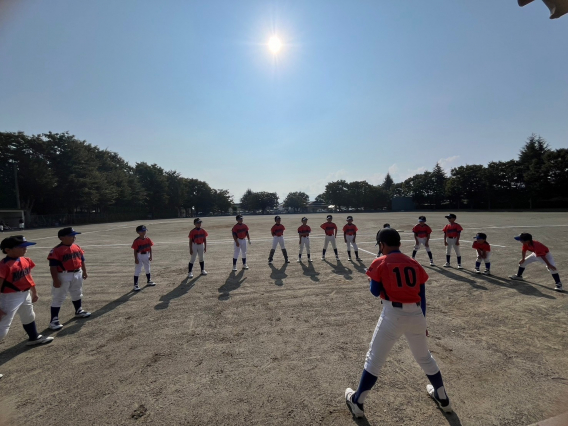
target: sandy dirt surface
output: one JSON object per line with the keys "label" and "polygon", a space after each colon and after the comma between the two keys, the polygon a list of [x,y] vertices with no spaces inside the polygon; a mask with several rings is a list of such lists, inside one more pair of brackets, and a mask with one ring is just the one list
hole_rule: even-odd
{"label": "sandy dirt surface", "polygon": [[[446,416],[425,393],[427,379],[412,357],[404,337],[395,346],[366,402],[366,419],[354,421],[342,396],[346,387],[357,387],[368,346],[382,306],[370,293],[364,272],[373,260],[375,234],[385,221],[403,232],[403,253],[410,254],[414,243],[410,231],[419,213],[354,214],[363,263],[348,262],[343,238],[339,238],[340,260],[321,260],[325,214],[309,215],[314,263],[297,263],[299,215],[283,215],[286,243],[293,262],[286,265],[279,250],[272,266],[266,263],[271,244],[272,216],[245,216],[253,238],[248,257],[249,271],[231,272],[233,248],[230,229],[235,222],[233,217],[204,218],[203,226],[210,234],[205,266],[210,275],[187,280],[188,232],[193,226],[191,219],[146,222],[154,246],[153,278],[159,285],[132,292],[133,256],[130,248],[138,222],[82,226],[76,242],[84,248],[90,277],[84,282],[84,308],[92,312],[91,318],[75,320],[69,298],[60,312],[64,328],[56,333],[48,330],[51,283],[46,259],[49,249],[58,243],[55,229],[24,231],[29,240],[39,242],[27,252],[37,265],[33,272],[41,299],[35,305],[39,330],[56,338],[50,345],[28,349],[25,345],[26,336],[17,316],[0,350],[0,424],[27,425],[127,425],[138,424],[233,425],[526,425],[563,413],[568,406],[568,294],[553,292],[553,279],[541,263],[528,266],[524,282],[513,282],[506,277],[516,271],[521,247],[512,237],[526,231],[549,247],[568,288],[568,215],[564,213],[458,213],[458,222],[465,228],[462,239],[463,270],[441,268],[445,256],[441,229],[446,222],[444,212],[425,213],[434,232],[431,242],[436,267],[425,266],[430,278],[427,287],[429,346],[440,367],[456,413]],[[470,242],[477,231],[486,232],[493,249],[492,277],[473,274],[475,255]],[[346,214],[335,214],[335,222],[342,228]],[[416,258],[427,266],[427,255],[422,249]]]}

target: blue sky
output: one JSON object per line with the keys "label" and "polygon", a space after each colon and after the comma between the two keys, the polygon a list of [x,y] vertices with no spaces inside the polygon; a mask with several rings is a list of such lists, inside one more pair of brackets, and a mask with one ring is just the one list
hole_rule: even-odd
{"label": "blue sky", "polygon": [[[441,163],[446,169],[463,164],[485,164],[489,161],[514,159],[525,140],[533,132],[545,137],[553,148],[568,147],[568,54],[568,16],[549,21],[548,10],[540,0],[520,9],[515,0],[435,1],[337,0],[281,1],[210,0],[206,1],[104,1],[32,1],[0,0],[0,131],[23,131],[29,134],[67,131],[93,144],[117,152],[132,164],[144,161],[208,182],[212,187],[229,189],[237,201],[246,189],[277,192],[282,200],[289,191],[305,191],[314,199],[331,179],[364,180],[379,184],[389,170],[396,182]],[[276,33],[285,45],[276,57],[265,44]]]}

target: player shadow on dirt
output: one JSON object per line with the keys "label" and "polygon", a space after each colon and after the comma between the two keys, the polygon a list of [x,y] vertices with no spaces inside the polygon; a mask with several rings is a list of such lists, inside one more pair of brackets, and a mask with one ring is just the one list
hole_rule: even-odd
{"label": "player shadow on dirt", "polygon": [[323,261],[328,264],[332,268],[332,272],[338,275],[342,275],[346,280],[351,280],[353,279],[352,274],[352,270],[349,268],[343,265],[343,264],[340,260],[336,260],[337,264],[335,265],[327,260]]}
{"label": "player shadow on dirt", "polygon": [[168,293],[160,297],[160,302],[154,308],[155,310],[159,310],[168,309],[170,302],[174,299],[181,297],[189,292],[195,285],[197,281],[202,275],[197,275],[196,277],[191,279],[187,277],[176,287]]}
{"label": "player shadow on dirt", "polygon": [[464,282],[476,289],[483,290],[489,290],[485,286],[478,284],[476,281],[466,277],[457,274],[446,268],[437,268],[437,272],[453,280],[461,282]]}
{"label": "player shadow on dirt", "polygon": [[[22,355],[28,351],[45,345],[33,346],[26,346],[27,340],[23,340],[23,341],[9,348],[4,351],[0,352],[0,366],[10,361],[20,355]],[[43,332],[39,334],[47,335],[48,334]]]}
{"label": "player shadow on dirt", "polygon": [[553,291],[552,287],[549,287],[536,283],[524,281],[515,281],[508,278],[504,278],[493,275],[487,275],[477,274],[472,271],[464,271],[470,274],[478,276],[482,279],[497,286],[513,289],[524,295],[544,298],[549,299],[556,299],[554,296],[545,294],[533,286],[539,286],[547,289]]}
{"label": "player shadow on dirt", "polygon": [[303,272],[303,275],[308,276],[311,280],[315,282],[319,282],[320,280],[317,276],[321,274],[317,272],[316,272],[312,262],[308,262],[306,258],[305,262],[307,262],[305,264],[303,259],[299,264],[302,268]]}
{"label": "player shadow on dirt", "polygon": [[367,268],[367,267],[363,262],[359,261],[355,261],[351,263],[353,264],[354,269],[363,274],[366,274]]}
{"label": "player shadow on dirt", "polygon": [[281,287],[285,284],[283,280],[288,276],[285,272],[288,265],[289,264],[285,262],[282,266],[282,267],[278,269],[272,264],[268,264],[271,269],[271,273],[270,278],[274,280],[274,284],[277,286]]}
{"label": "player shadow on dirt", "polygon": [[248,277],[243,278],[244,270],[239,271],[241,272],[236,273],[235,271],[231,271],[229,276],[223,285],[219,287],[218,292],[221,293],[218,297],[218,300],[223,301],[227,301],[230,297],[230,292],[238,289],[247,278]]}

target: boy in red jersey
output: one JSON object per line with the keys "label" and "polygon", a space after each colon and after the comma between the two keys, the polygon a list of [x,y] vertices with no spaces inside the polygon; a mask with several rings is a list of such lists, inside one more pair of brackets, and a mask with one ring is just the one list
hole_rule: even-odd
{"label": "boy in red jersey", "polygon": [[310,249],[310,243],[309,236],[311,232],[311,228],[307,224],[308,219],[305,217],[301,218],[302,224],[298,229],[299,239],[299,253],[297,262],[301,262],[301,257],[305,246],[307,253],[308,262],[312,262],[311,258]]}
{"label": "boy in red jersey", "polygon": [[248,226],[243,223],[243,218],[241,214],[236,216],[237,223],[232,229],[232,233],[235,243],[234,247],[233,266],[233,271],[238,270],[236,265],[240,251],[243,265],[242,269],[248,270],[249,268],[246,261],[247,245],[247,239],[249,244],[251,244]]}
{"label": "boy in red jersey", "polygon": [[134,291],[139,291],[140,288],[138,284],[139,276],[143,265],[145,270],[147,279],[147,286],[155,286],[156,284],[151,278],[151,271],[150,263],[153,259],[152,254],[152,247],[154,244],[150,238],[146,236],[147,229],[144,225],[140,225],[135,229],[139,236],[133,242],[131,247],[134,251],[135,270],[134,275]]}
{"label": "boy in red jersey", "polygon": [[373,335],[367,355],[364,368],[357,391],[347,388],[345,392],[346,403],[355,417],[364,417],[364,402],[369,392],[374,385],[391,349],[398,339],[404,334],[414,357],[427,376],[431,384],[427,386],[427,392],[437,403],[444,412],[452,412],[450,401],[445,390],[441,374],[436,362],[428,350],[427,339],[425,287],[428,275],[419,263],[400,252],[400,235],[396,230],[388,228],[380,231],[377,240],[384,255],[374,260],[367,272],[370,284],[370,290],[373,295],[382,299],[383,309]]}
{"label": "boy in red jersey", "polygon": [[461,262],[461,253],[459,245],[460,236],[463,229],[459,224],[455,222],[457,218],[455,214],[450,214],[444,217],[450,222],[443,228],[444,238],[444,244],[446,247],[446,262],[443,267],[450,267],[450,256],[452,247],[455,251],[457,258],[458,269],[463,269]]}
{"label": "boy in red jersey", "polygon": [[281,220],[280,216],[275,216],[274,221],[275,219],[275,223],[271,229],[271,234],[273,237],[272,249],[271,249],[268,260],[268,264],[273,264],[273,258],[277,246],[280,245],[286,263],[290,263],[285,246],[284,240],[283,233],[285,229],[284,225],[281,224]]}
{"label": "boy in red jersey", "polygon": [[33,261],[25,256],[28,247],[37,243],[26,241],[24,236],[18,235],[3,239],[0,245],[2,252],[7,256],[0,261],[0,341],[5,337],[16,314],[20,317],[23,327],[29,338],[27,346],[50,343],[54,337],[46,337],[38,334],[35,319],[33,305],[38,299],[35,283],[31,275],[31,270],[35,265]]}
{"label": "boy in red jersey", "polygon": [[204,254],[206,251],[206,240],[208,233],[201,227],[202,221],[200,218],[195,218],[194,223],[195,227],[190,232],[188,237],[189,239],[189,248],[191,257],[188,266],[188,278],[193,278],[192,268],[197,255],[199,255],[199,262],[201,270],[201,275],[207,275],[207,271],[205,271],[204,266]]}
{"label": "boy in red jersey", "polygon": [[[519,262],[519,266],[517,274],[509,276],[511,279],[518,280],[523,280],[522,275],[527,265],[537,261],[545,264],[555,281],[555,291],[562,291],[562,284],[553,258],[548,248],[544,244],[532,239],[532,235],[528,233],[522,233],[518,236],[514,237],[515,240],[519,241],[523,244],[522,249],[522,258]],[[527,257],[526,255],[527,251],[533,252]]]}
{"label": "boy in red jersey", "polygon": [[415,241],[415,246],[412,255],[412,259],[415,259],[416,254],[420,247],[420,244],[424,246],[429,258],[430,262],[430,266],[434,266],[432,254],[430,249],[429,244],[430,235],[432,231],[430,227],[426,223],[426,216],[420,216],[418,224],[413,227],[412,232],[414,233]]}
{"label": "boy in red jersey", "polygon": [[332,215],[327,215],[327,221],[319,226],[324,230],[325,234],[325,238],[324,247],[322,253],[322,260],[325,260],[325,256],[327,248],[330,242],[334,251],[336,260],[339,260],[338,253],[336,245],[336,240],[338,229],[335,223],[332,222]]}
{"label": "boy in red jersey", "polygon": [[478,233],[474,238],[472,248],[476,249],[477,253],[477,257],[474,272],[480,274],[481,273],[480,269],[481,262],[484,261],[486,270],[485,268],[484,274],[490,275],[490,265],[491,249],[489,243],[487,242],[487,238],[486,234],[482,233]]}
{"label": "boy in red jersey", "polygon": [[79,246],[75,244],[76,235],[81,234],[69,226],[58,231],[58,238],[62,242],[51,250],[47,258],[49,262],[50,270],[53,281],[52,294],[50,330],[60,330],[63,326],[58,319],[60,308],[69,292],[75,311],[75,317],[80,318],[87,318],[92,314],[82,309],[82,292],[83,282],[88,276],[85,264],[84,252]]}
{"label": "boy in red jersey", "polygon": [[354,223],[353,225],[353,217],[348,215],[347,220],[347,224],[343,228],[344,236],[344,240],[347,246],[348,257],[348,261],[351,261],[351,252],[350,247],[352,246],[357,261],[362,261],[358,255],[358,247],[356,243],[356,234],[358,229]]}

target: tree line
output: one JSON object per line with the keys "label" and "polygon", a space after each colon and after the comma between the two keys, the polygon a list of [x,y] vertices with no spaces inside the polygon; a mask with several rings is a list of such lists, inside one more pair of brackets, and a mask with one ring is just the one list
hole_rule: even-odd
{"label": "tree line", "polygon": [[174,170],[167,171],[156,164],[141,162],[131,166],[117,153],[100,148],[78,139],[68,133],[47,133],[29,136],[21,132],[0,132],[0,162],[3,166],[0,175],[2,190],[1,202],[13,204],[3,208],[15,208],[9,193],[14,187],[10,179],[13,174],[12,169],[16,166],[21,210],[35,214],[84,213],[133,212],[139,216],[149,214],[153,217],[177,217],[181,210],[208,213],[229,212],[234,202],[228,190],[211,188],[206,182],[196,179],[182,177],[180,173]]}

